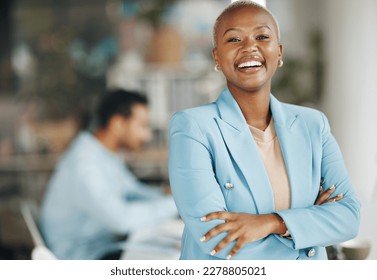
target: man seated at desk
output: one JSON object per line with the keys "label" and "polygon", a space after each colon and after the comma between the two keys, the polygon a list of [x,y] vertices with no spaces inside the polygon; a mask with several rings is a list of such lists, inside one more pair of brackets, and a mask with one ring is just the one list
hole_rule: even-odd
{"label": "man seated at desk", "polygon": [[117,153],[123,148],[135,151],[139,150],[150,138],[149,115],[146,98],[133,92],[119,90],[105,94],[99,105],[97,111],[97,126],[92,132],[86,131],[80,133],[73,141],[59,162],[49,184],[41,209],[41,229],[47,245],[59,259],[118,259],[121,253],[121,249],[118,236],[124,236],[133,231],[141,228],[155,225],[177,216],[178,214],[172,197],[164,195],[156,188],[152,188],[140,182],[127,168],[123,159]]}

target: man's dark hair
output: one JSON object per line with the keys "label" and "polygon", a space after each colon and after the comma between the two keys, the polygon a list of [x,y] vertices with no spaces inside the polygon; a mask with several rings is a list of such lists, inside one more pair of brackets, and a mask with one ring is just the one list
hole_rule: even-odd
{"label": "man's dark hair", "polygon": [[118,90],[108,91],[101,99],[97,108],[96,114],[97,120],[99,127],[106,127],[108,124],[111,117],[118,114],[126,117],[130,117],[132,113],[132,107],[137,104],[147,105],[148,103],[147,98],[138,92],[119,89]]}

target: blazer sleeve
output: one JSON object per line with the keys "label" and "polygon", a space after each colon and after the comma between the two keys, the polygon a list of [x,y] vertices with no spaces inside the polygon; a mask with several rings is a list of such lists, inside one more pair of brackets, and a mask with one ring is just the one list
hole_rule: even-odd
{"label": "blazer sleeve", "polygon": [[[189,232],[197,242],[203,252],[209,254],[219,241],[226,235],[222,234],[206,242],[200,242],[200,238],[213,227],[223,222],[219,220],[206,222],[199,220],[206,214],[217,211],[227,211],[227,209],[223,195],[215,178],[208,142],[197,123],[184,112],[179,112],[172,117],[170,125],[169,164],[169,176],[172,193],[181,217],[184,222],[186,227]],[[225,258],[227,254],[223,250],[215,256]]]}
{"label": "blazer sleeve", "polygon": [[[326,246],[339,243],[354,238],[357,234],[359,226],[359,212],[360,206],[346,169],[339,146],[330,131],[330,127],[326,118],[321,112],[322,122],[322,151],[317,151],[322,153],[321,162],[321,177],[325,178],[326,182],[325,190],[334,184],[336,188],[333,196],[343,193],[344,198],[339,201],[332,203],[326,203],[319,206],[315,205],[299,209],[290,209],[277,212],[283,219],[292,237],[293,247],[297,249],[305,248],[313,246]],[[288,246],[290,242],[285,242]]]}

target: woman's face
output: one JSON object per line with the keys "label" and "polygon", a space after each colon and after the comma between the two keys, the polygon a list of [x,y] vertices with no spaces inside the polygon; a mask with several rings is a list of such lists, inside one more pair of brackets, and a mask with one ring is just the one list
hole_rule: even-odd
{"label": "woman's face", "polygon": [[220,65],[223,73],[227,80],[228,87],[231,92],[240,91],[254,92],[263,89],[270,91],[272,77],[277,69],[278,63],[282,56],[282,47],[279,42],[277,34],[277,29],[271,16],[261,9],[252,7],[241,7],[225,15],[219,25],[217,31],[217,45],[212,52],[216,63]]}

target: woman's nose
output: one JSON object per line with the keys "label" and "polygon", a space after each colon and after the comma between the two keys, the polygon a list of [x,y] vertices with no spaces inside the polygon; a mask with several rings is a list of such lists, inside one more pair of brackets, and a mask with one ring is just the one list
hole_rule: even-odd
{"label": "woman's nose", "polygon": [[255,40],[251,39],[245,39],[244,41],[243,50],[245,51],[254,52],[258,50],[257,42]]}

